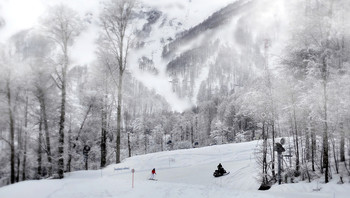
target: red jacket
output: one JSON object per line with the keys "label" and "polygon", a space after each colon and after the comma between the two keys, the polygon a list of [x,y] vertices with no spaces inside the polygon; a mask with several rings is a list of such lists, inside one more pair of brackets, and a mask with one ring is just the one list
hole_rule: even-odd
{"label": "red jacket", "polygon": [[153,169],[152,172],[152,174],[156,174],[155,169]]}

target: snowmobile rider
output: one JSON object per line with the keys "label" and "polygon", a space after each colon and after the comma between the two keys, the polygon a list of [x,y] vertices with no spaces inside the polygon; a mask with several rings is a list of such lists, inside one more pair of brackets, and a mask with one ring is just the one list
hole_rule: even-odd
{"label": "snowmobile rider", "polygon": [[222,167],[221,163],[218,163],[220,164],[216,167],[218,168],[218,172],[224,174],[222,173],[226,173],[225,169]]}

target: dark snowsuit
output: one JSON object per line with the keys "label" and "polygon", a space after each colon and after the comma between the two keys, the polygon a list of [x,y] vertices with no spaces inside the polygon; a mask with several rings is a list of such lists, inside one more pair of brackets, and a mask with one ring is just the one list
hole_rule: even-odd
{"label": "dark snowsuit", "polygon": [[223,176],[226,172],[226,171],[222,166],[220,162],[219,165],[217,167],[218,169],[214,171],[213,175],[214,177],[218,177]]}
{"label": "dark snowsuit", "polygon": [[225,170],[222,166],[220,162],[218,166],[217,165],[218,171],[218,172],[222,174],[227,172]]}

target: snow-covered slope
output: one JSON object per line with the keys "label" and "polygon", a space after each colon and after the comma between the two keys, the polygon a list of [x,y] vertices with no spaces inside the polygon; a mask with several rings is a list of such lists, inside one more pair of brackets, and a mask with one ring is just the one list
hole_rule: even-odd
{"label": "snow-covered slope", "polygon": [[[206,70],[209,55],[203,61],[202,68],[198,69],[196,77],[192,79],[193,91],[187,91],[191,93],[180,94],[174,84],[181,86],[183,78],[179,77],[182,80],[174,79],[178,77],[174,72],[168,72],[167,66],[170,62],[174,62],[183,52],[191,51],[196,47],[201,46],[202,39],[206,39],[206,37],[200,34],[191,39],[187,39],[186,45],[179,46],[180,50],[174,52],[175,56],[169,57],[164,57],[164,48],[172,44],[180,37],[191,28],[196,27],[208,18],[214,13],[237,0],[222,0],[214,1],[192,0],[182,0],[178,1],[170,0],[161,1],[149,0],[143,0],[141,12],[145,13],[144,19],[148,19],[150,15],[155,12],[158,13],[156,19],[151,24],[143,26],[143,35],[140,39],[142,46],[130,56],[130,68],[133,74],[137,79],[150,88],[155,90],[164,97],[171,105],[173,110],[182,111],[190,107],[196,102],[196,98],[198,91],[201,82],[208,77]],[[149,62],[148,66],[151,68],[148,70],[139,70],[139,61],[142,57]],[[186,65],[176,62],[175,65],[185,66]],[[155,75],[154,70],[157,71]]]}
{"label": "snow-covered slope", "polygon": [[[209,1],[201,2],[197,0],[177,3],[171,0],[167,0],[163,3],[170,6],[157,5],[144,0],[145,5],[144,10],[157,10],[160,14],[159,19],[149,26],[147,36],[142,38],[143,44],[133,58],[133,74],[141,81],[149,87],[154,88],[172,104],[175,110],[183,110],[197,103],[197,96],[202,82],[210,78],[210,85],[212,89],[222,86],[226,86],[231,90],[234,83],[244,86],[243,81],[247,80],[245,77],[247,72],[259,73],[259,69],[263,70],[264,44],[265,40],[269,40],[271,54],[281,50],[283,46],[283,41],[287,35],[288,16],[290,2],[283,0],[278,1],[252,0],[210,1],[211,8],[206,6]],[[139,72],[137,60],[141,57],[145,57],[149,62],[150,67],[157,70],[158,74]],[[220,70],[220,67],[230,68],[232,72],[226,71],[226,75],[211,76],[209,70]],[[221,60],[229,58],[234,59],[225,63]],[[238,71],[238,67],[243,68],[244,72]],[[235,76],[234,80],[229,76]],[[201,14],[191,14],[197,12]]]}
{"label": "snow-covered slope", "polygon": [[[197,197],[224,198],[228,197],[245,198],[260,197],[258,198],[277,197],[281,198],[284,197],[292,198],[299,197],[328,197],[345,198],[350,187],[349,183],[341,185],[336,184],[336,179],[334,179],[328,184],[319,184],[321,191],[313,191],[317,186],[316,181],[312,183],[301,182],[294,184],[275,185],[268,191],[258,191],[259,184],[255,179],[259,170],[256,165],[253,155],[254,150],[258,142],[254,141],[252,142],[213,146],[193,149],[162,152],[137,156],[126,159],[123,163],[116,165],[111,165],[102,170],[92,171],[80,171],[66,174],[65,179],[59,180],[46,180],[21,182],[17,184],[7,186],[0,188],[0,198],[104,198],[111,197],[118,198],[147,197],[158,198]],[[225,169],[231,173],[223,177],[215,178],[211,175],[220,161]],[[148,180],[152,168],[156,168],[158,181],[152,181]],[[132,175],[130,169],[135,168],[135,187],[131,188],[131,184]],[[130,168],[123,170],[114,170],[121,168]]]}

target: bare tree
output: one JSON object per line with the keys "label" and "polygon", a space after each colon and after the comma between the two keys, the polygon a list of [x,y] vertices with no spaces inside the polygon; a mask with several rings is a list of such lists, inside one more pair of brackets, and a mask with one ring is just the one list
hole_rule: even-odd
{"label": "bare tree", "polygon": [[41,121],[40,121],[44,126],[45,137],[46,149],[45,149],[47,157],[48,163],[48,175],[51,176],[52,174],[52,159],[51,146],[51,142],[49,130],[47,114],[45,94],[44,88],[39,85],[36,86],[36,90],[37,94],[36,95],[38,99],[40,106],[40,113]]}
{"label": "bare tree", "polygon": [[12,99],[11,92],[10,84],[10,80],[8,79],[6,82],[7,99],[8,103],[9,122],[10,128],[10,139],[11,157],[11,183],[14,183],[15,181],[15,153],[14,144],[15,146],[14,140],[15,126],[12,108],[12,102],[11,104]]}
{"label": "bare tree", "polygon": [[41,178],[42,174],[42,118],[40,114],[39,127],[39,132],[38,141],[37,158],[37,165],[38,163],[37,170],[37,176],[35,176],[39,179]]}
{"label": "bare tree", "polygon": [[28,129],[28,94],[26,90],[25,104],[24,127],[24,146],[23,155],[22,172],[22,179],[23,181],[26,180],[26,170],[27,152],[27,147]]}
{"label": "bare tree", "polygon": [[120,145],[121,123],[122,101],[122,96],[123,76],[127,66],[127,59],[129,52],[131,38],[132,32],[127,31],[132,18],[132,11],[134,7],[134,0],[110,0],[105,6],[105,7],[100,18],[103,31],[102,39],[108,52],[113,55],[113,63],[108,65],[111,73],[117,73],[118,78],[117,85],[118,90],[117,111],[117,124],[116,147],[116,163],[120,163]]}
{"label": "bare tree", "polygon": [[16,157],[15,148],[15,122],[13,108],[13,98],[11,84],[11,71],[9,65],[11,64],[9,59],[8,56],[7,51],[6,53],[3,47],[0,51],[0,67],[2,72],[0,73],[2,82],[0,84],[1,85],[3,86],[1,91],[3,92],[6,103],[6,108],[8,116],[9,132],[9,140],[4,137],[0,136],[0,140],[4,141],[9,145],[10,149],[10,180],[11,184],[15,183],[15,155]]}
{"label": "bare tree", "polygon": [[44,22],[48,35],[58,46],[60,50],[61,54],[60,59],[58,63],[58,72],[56,68],[56,73],[53,78],[58,88],[60,89],[61,93],[60,117],[59,122],[59,134],[58,157],[58,178],[63,178],[64,168],[64,134],[65,124],[66,102],[67,76],[68,67],[70,63],[69,58],[69,46],[73,44],[75,38],[79,35],[83,28],[82,22],[75,11],[66,6],[61,4],[52,8],[50,14]]}

